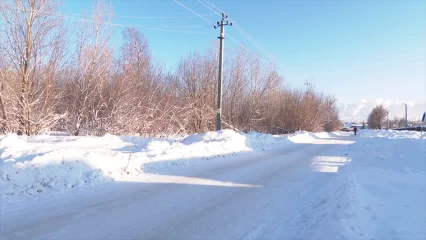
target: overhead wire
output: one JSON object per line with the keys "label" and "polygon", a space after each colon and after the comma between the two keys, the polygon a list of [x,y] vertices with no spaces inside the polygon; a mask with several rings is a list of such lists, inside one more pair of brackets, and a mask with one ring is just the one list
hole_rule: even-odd
{"label": "overhead wire", "polygon": [[[169,28],[186,27],[198,27],[194,25],[189,26],[185,26],[181,25],[177,26],[169,26],[171,25],[165,26],[159,26],[153,25],[155,26],[144,25],[124,24],[120,24],[111,22],[103,21],[102,24],[118,27],[137,27],[145,30],[149,30],[167,32],[187,33],[204,34],[209,34],[209,32],[204,31],[199,31],[179,30],[171,29]],[[97,22],[91,19],[79,17],[63,14],[45,11],[39,10],[35,10],[35,12],[44,13],[58,16],[62,19],[67,20],[77,21],[80,22],[97,23]],[[8,9],[9,8],[17,10],[21,10],[21,9],[10,5],[6,5]]]}
{"label": "overhead wire", "polygon": [[[252,37],[240,26],[238,24],[235,20],[230,17],[231,22],[232,20],[233,26],[235,25],[237,30],[241,30],[242,34],[247,37],[253,40],[253,42],[258,43],[253,45],[255,45],[265,54],[269,61],[269,63],[273,63],[275,62],[271,60],[270,54],[269,54],[261,48],[259,43]],[[221,10],[213,4],[208,1],[210,0],[204,0],[204,2],[205,2],[211,6],[213,8],[220,12],[224,12]],[[209,6],[208,10],[209,9],[216,14],[219,14],[215,11],[212,11],[212,10]],[[282,75],[281,71],[278,70],[278,72]],[[302,74],[298,74],[296,75],[303,76],[303,74]],[[245,34],[242,33],[244,32]]]}
{"label": "overhead wire", "polygon": [[211,24],[213,24],[213,22],[205,18],[201,15],[189,8],[183,4],[176,0],[172,0],[183,7],[196,15],[205,21]]}
{"label": "overhead wire", "polygon": [[[272,62],[269,55],[260,45],[256,40],[252,37],[241,27],[238,24],[231,16],[230,19],[232,21],[233,25],[237,31],[238,31],[246,38],[256,47],[268,58],[269,62]],[[220,12],[224,12],[218,8],[207,0],[204,0],[204,2],[205,2],[211,6],[211,7],[207,6],[207,5],[199,0],[197,1],[199,2],[206,7],[211,11],[217,15],[221,16],[219,13],[211,8],[212,7],[214,8]]]}
{"label": "overhead wire", "polygon": [[216,9],[217,11],[222,12],[224,12],[218,8],[214,5],[209,2],[210,1],[204,1],[212,7]]}
{"label": "overhead wire", "polygon": [[[241,43],[239,42],[230,35],[225,33],[226,36],[230,38],[230,39],[236,43],[245,50],[249,52],[247,48]],[[265,61],[260,57],[255,54],[256,53],[251,52],[250,55],[252,55],[263,63]]]}
{"label": "overhead wire", "polygon": [[[229,34],[225,33],[226,36],[228,37],[238,45],[244,49],[249,52],[247,48],[241,43],[239,42],[233,37]],[[177,3],[189,11],[195,14],[195,15],[200,17],[200,15],[201,14],[199,14],[185,5],[181,3],[176,0],[172,0]],[[203,3],[198,0],[198,1],[213,12],[217,15],[221,16],[221,15]],[[264,60],[255,54],[253,53],[250,54],[252,55],[256,58],[262,62],[264,62]],[[204,20],[212,24],[213,24],[213,22],[206,19],[202,17],[201,18]]]}
{"label": "overhead wire", "polygon": [[[265,55],[268,59],[270,64],[275,62],[271,60],[270,54],[269,54],[265,51],[263,49],[257,41],[252,37],[240,26],[238,24],[235,20],[230,17],[230,19],[235,27],[239,31],[246,37],[250,40],[251,39],[253,44],[259,48]],[[220,12],[224,12],[211,3],[210,4],[209,0],[204,0],[204,2],[205,2],[211,6],[213,8]],[[218,14],[217,12],[213,10],[209,7],[208,9],[209,9],[216,14]],[[278,70],[278,72],[282,75],[281,71]],[[303,74],[302,74],[298,74],[296,75],[303,76]]]}
{"label": "overhead wire", "polygon": [[[219,16],[220,17],[222,17],[222,15],[218,12],[213,9],[200,0],[197,1],[207,8],[215,14]],[[246,50],[249,51],[244,46],[229,34],[227,33],[224,34],[231,39],[231,40],[235,42]],[[238,28],[235,28],[239,31],[250,41],[256,46],[259,48],[261,47],[259,46],[250,39]],[[262,62],[264,62],[264,60],[256,55],[257,54],[252,53],[252,55],[253,55]],[[221,12],[223,12],[222,11],[213,5],[206,1],[208,3]],[[232,22],[232,23],[234,27],[234,22]],[[262,52],[266,54],[263,50]],[[232,18],[229,19],[232,21]]]}
{"label": "overhead wire", "polygon": [[[109,22],[101,22],[104,24],[112,26],[121,27],[135,27],[140,28],[146,30],[160,31],[167,32],[171,32],[188,33],[205,34],[209,34],[209,32],[204,31],[195,31],[183,30],[167,29],[173,26],[151,26],[141,25],[121,24]],[[77,21],[82,22],[96,23],[96,21],[89,19],[79,18],[75,17],[67,16],[69,19]]]}
{"label": "overhead wire", "polygon": [[198,0],[198,2],[205,6],[207,8],[212,12],[217,15],[221,17],[221,14],[218,12],[214,10],[207,5],[203,2],[200,0]]}
{"label": "overhead wire", "polygon": [[[236,29],[244,36],[256,46],[259,48],[261,47],[256,43],[257,42],[251,40],[245,33],[240,30],[238,25],[236,23],[232,22],[233,26],[236,26]],[[213,9],[200,0],[197,1],[207,8],[215,14],[219,16],[220,17],[222,17],[222,15],[218,12]],[[230,37],[230,39],[238,43],[230,34],[225,33],[226,36]],[[208,3],[221,12],[222,12],[221,10],[217,8],[213,5],[206,1]],[[262,49],[261,50],[262,52],[266,54]],[[229,19],[232,21],[232,18]],[[262,60],[263,62],[263,59]]]}
{"label": "overhead wire", "polygon": [[[192,16],[115,16],[115,18],[121,19],[119,18],[128,19],[176,19],[191,18],[195,18],[199,16],[190,15]],[[205,16],[211,16],[215,14],[199,14],[204,17]]]}

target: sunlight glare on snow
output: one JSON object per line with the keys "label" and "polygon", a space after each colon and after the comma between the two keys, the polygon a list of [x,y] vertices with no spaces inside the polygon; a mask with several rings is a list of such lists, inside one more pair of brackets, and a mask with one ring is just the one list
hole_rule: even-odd
{"label": "sunlight glare on snow", "polygon": [[351,161],[351,159],[347,157],[327,156],[318,156],[313,159],[313,161],[311,165],[313,171],[318,172],[338,172],[339,166],[343,166],[347,164]]}
{"label": "sunlight glare on snow", "polygon": [[[172,184],[179,184],[194,185],[215,186],[228,187],[251,188],[258,188],[262,186],[257,185],[238,183],[228,182],[202,178],[190,177],[179,176],[165,175],[154,175],[156,176],[152,176],[138,180],[135,182],[145,183],[149,183]],[[125,180],[123,181],[127,181],[129,180]],[[131,181],[134,182],[136,181]]]}

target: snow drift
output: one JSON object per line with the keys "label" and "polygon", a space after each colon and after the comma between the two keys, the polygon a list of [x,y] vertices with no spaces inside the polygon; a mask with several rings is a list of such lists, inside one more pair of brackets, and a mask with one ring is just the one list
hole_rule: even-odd
{"label": "snow drift", "polygon": [[2,197],[8,198],[40,194],[48,192],[56,192],[88,185],[95,185],[111,181],[136,180],[144,175],[157,172],[171,167],[191,165],[201,160],[247,152],[259,152],[273,149],[297,141],[308,141],[312,136],[306,133],[295,136],[276,136],[251,132],[247,134],[226,130],[218,132],[211,132],[187,136],[179,139],[148,139],[132,137],[107,135],[100,137],[53,136],[49,135],[33,136],[29,137],[12,134],[0,137],[0,187]]}

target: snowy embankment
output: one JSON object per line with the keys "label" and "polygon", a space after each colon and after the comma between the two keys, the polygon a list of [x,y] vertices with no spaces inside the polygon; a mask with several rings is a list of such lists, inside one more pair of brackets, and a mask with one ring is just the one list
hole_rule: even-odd
{"label": "snowy embankment", "polygon": [[418,132],[390,131],[361,131],[360,136],[354,137],[356,142],[341,149],[339,154],[350,163],[340,167],[331,182],[316,199],[315,211],[310,212],[312,218],[320,219],[314,235],[319,238],[323,236],[339,236],[343,239],[426,239],[426,134]]}
{"label": "snowy embankment", "polygon": [[238,153],[251,152],[260,152],[289,144],[293,141],[309,141],[311,135],[307,133],[299,133],[295,136],[275,136],[256,133],[242,134],[227,129],[222,132],[213,132],[172,139],[144,139],[140,138],[108,135],[101,137],[81,137],[44,135],[42,136],[22,137],[12,134],[0,137],[0,186],[2,198],[11,199],[18,197],[44,194],[51,192],[66,191],[67,189],[100,184],[112,181],[136,181],[148,174],[160,172],[165,169],[191,165],[202,160],[206,160],[220,156],[224,157]]}

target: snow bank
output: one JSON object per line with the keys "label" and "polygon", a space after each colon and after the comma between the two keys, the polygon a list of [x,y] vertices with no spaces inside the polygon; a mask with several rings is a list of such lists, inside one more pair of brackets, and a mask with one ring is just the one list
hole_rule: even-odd
{"label": "snow bank", "polygon": [[378,138],[401,139],[411,138],[412,139],[426,139],[426,133],[419,132],[415,131],[404,131],[384,130],[365,130],[360,132],[360,136],[364,138],[373,138],[371,137]]}
{"label": "snow bank", "polygon": [[313,238],[324,236],[337,236],[341,239],[426,239],[426,233],[426,149],[426,138],[417,132],[383,131],[364,131],[356,143],[347,146],[335,154],[350,159],[350,164],[340,166],[338,171],[330,185],[318,196],[315,212],[312,217],[322,220],[317,232],[313,234]]}
{"label": "snow bank", "polygon": [[16,146],[20,146],[21,149],[24,149],[28,147],[25,141],[23,138],[19,138],[16,134],[12,134],[5,136],[0,142],[0,149],[9,148]]}
{"label": "snow bank", "polygon": [[240,133],[229,130],[192,135],[180,139],[146,139],[131,137],[107,135],[100,137],[80,137],[53,135],[47,135],[27,137],[10,134],[0,138],[0,182],[1,196],[10,199],[21,196],[35,195],[52,192],[62,192],[68,189],[105,183],[111,181],[133,181],[147,174],[158,173],[171,167],[191,165],[198,160],[208,159],[220,156],[226,156],[244,152],[253,152],[269,150],[293,143],[285,136],[275,136],[253,132],[248,134]]}
{"label": "snow bank", "polygon": [[[295,143],[311,143],[315,141],[317,139],[327,139],[334,138],[340,136],[340,133],[327,133],[329,132],[314,133],[303,131],[297,131],[296,133],[289,137],[289,140]],[[344,136],[348,136],[346,132]]]}
{"label": "snow bank", "polygon": [[[98,184],[108,179],[104,173],[109,168],[116,167],[118,163],[111,152],[103,154],[96,154],[102,146],[111,147],[120,142],[110,136],[106,136],[102,138],[87,138],[42,136],[28,137],[19,137],[14,134],[10,134],[0,139],[0,187],[2,195],[13,196],[33,195],[37,193],[48,192],[53,190],[57,190],[61,191],[67,188],[72,188],[87,185]],[[107,155],[110,161],[104,161]]]}
{"label": "snow bank", "polygon": [[279,136],[254,132],[249,132],[247,135],[247,145],[252,149],[256,151],[261,151],[270,150],[278,147],[282,147],[284,145],[292,143],[294,141],[291,141],[291,137],[284,135]]}

